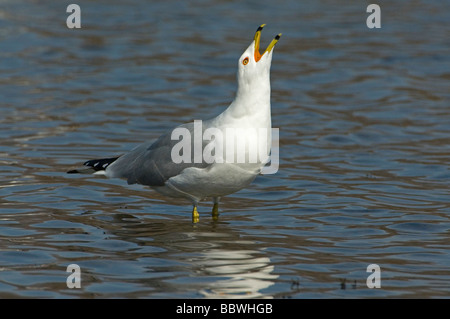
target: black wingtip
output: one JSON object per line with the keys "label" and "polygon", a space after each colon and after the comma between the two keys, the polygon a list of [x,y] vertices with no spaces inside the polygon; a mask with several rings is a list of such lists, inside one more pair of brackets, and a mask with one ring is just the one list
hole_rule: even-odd
{"label": "black wingtip", "polygon": [[106,169],[109,165],[119,158],[120,157],[115,157],[113,158],[97,159],[84,162],[83,165],[88,167],[89,168],[85,168],[75,169],[67,171],[67,174],[79,174],[77,173],[83,174],[94,173],[97,171],[102,171]]}
{"label": "black wingtip", "polygon": [[117,157],[112,158],[98,159],[86,161],[83,165],[93,168],[96,171],[104,170],[112,163],[119,158]]}

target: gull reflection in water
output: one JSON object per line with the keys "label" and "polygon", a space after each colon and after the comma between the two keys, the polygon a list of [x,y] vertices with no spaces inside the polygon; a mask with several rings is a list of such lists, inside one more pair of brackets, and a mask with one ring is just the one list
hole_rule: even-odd
{"label": "gull reflection in water", "polygon": [[[206,298],[272,298],[272,294],[264,291],[273,285],[279,276],[273,274],[274,266],[267,254],[257,243],[251,240],[244,240],[240,238],[241,234],[225,224],[220,224],[220,231],[216,224],[210,225],[206,224],[198,226],[193,229],[191,224],[183,220],[170,219],[148,222],[148,219],[140,219],[134,218],[130,215],[116,214],[115,223],[108,223],[109,231],[121,239],[146,247],[153,247],[159,252],[155,255],[153,249],[147,254],[137,250],[138,258],[143,259],[148,257],[146,268],[151,269],[152,277],[147,282],[155,291],[165,296],[170,292],[182,294],[194,292]],[[158,263],[155,265],[150,264],[156,256]],[[255,249],[244,249],[248,247]]]}
{"label": "gull reflection in water", "polygon": [[200,291],[201,294],[207,298],[271,298],[260,291],[273,285],[275,279],[279,277],[278,275],[273,275],[274,266],[270,264],[270,259],[267,257],[256,257],[262,253],[255,250],[230,250],[213,249],[202,252],[197,261],[203,267],[204,275],[218,277],[218,279]]}

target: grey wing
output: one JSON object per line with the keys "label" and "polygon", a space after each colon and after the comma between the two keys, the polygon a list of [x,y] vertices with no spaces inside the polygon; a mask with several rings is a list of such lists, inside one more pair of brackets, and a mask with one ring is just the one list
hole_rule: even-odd
{"label": "grey wing", "polygon": [[135,183],[152,186],[163,186],[168,179],[179,174],[185,169],[189,167],[205,168],[211,165],[203,161],[200,163],[194,163],[193,158],[193,124],[189,123],[180,126],[188,129],[191,134],[191,159],[190,163],[175,163],[172,159],[172,148],[181,140],[171,140],[172,131],[165,134],[152,143],[145,143],[137,147],[130,152],[123,155],[119,158],[107,168],[106,175],[110,177],[126,178],[129,184]]}

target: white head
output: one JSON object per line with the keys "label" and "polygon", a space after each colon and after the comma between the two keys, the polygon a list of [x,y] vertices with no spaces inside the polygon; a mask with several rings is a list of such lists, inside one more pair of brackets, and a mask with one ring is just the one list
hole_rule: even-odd
{"label": "white head", "polygon": [[237,96],[248,93],[246,92],[266,91],[268,90],[270,95],[270,69],[271,65],[273,48],[280,38],[281,37],[281,33],[274,38],[265,51],[261,54],[259,50],[260,46],[261,31],[265,25],[263,23],[257,30],[252,42],[239,59],[238,64],[238,72],[237,76],[238,82],[238,89]]}

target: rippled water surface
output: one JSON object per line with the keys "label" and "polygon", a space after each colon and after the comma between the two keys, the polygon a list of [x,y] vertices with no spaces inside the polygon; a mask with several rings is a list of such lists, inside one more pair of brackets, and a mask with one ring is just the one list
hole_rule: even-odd
{"label": "rippled water surface", "polygon": [[[449,102],[450,66],[449,36],[450,6],[446,1],[380,2],[382,29],[366,28],[366,4],[352,1],[189,1],[173,3],[166,1],[78,1],[82,11],[82,29],[70,30],[66,27],[66,3],[44,1],[1,0],[0,11],[0,297],[249,298],[450,297],[450,187],[450,106]],[[250,43],[257,25],[267,23],[262,35],[263,47],[276,33],[284,32],[272,58],[272,124],[280,129],[280,169],[276,174],[259,176],[251,186],[222,200],[219,222],[210,219],[211,202],[200,204],[200,224],[191,224],[190,203],[169,199],[147,188],[97,176],[68,175],[64,172],[91,158],[118,155],[183,122],[211,117],[221,112],[234,97],[237,59]],[[82,288],[69,289],[66,284],[68,264],[81,266]],[[381,288],[368,289],[366,282],[369,264],[379,264],[381,271]]]}

